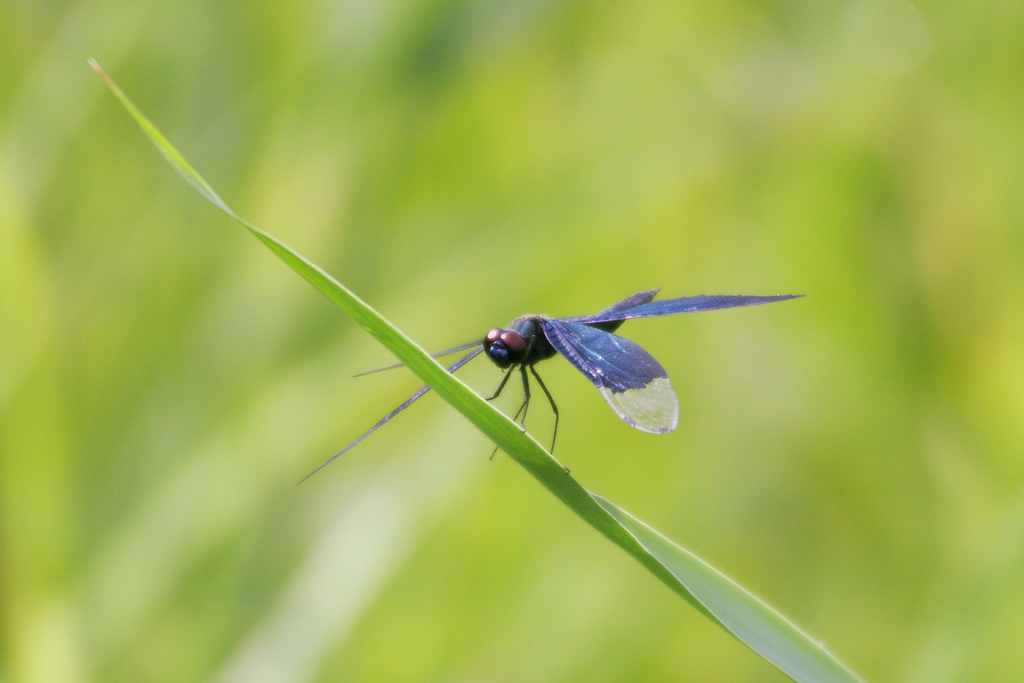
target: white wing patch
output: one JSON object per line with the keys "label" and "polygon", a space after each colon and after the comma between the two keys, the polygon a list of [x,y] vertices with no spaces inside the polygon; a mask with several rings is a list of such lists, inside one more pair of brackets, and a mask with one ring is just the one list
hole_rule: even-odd
{"label": "white wing patch", "polygon": [[652,380],[644,387],[615,393],[607,387],[602,386],[597,389],[611,408],[624,422],[642,431],[659,434],[674,431],[678,421],[678,401],[667,377],[660,377]]}

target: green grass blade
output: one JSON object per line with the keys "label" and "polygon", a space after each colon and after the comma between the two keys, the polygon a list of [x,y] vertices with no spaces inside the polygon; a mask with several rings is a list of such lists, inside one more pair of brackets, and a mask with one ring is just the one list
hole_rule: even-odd
{"label": "green grass blade", "polygon": [[596,494],[592,494],[596,501],[634,536],[644,548],[655,557],[740,640],[798,681],[843,682],[859,679],[788,620],[724,575],[693,554],[674,543],[650,527]]}
{"label": "green grass blade", "polygon": [[825,650],[767,606],[707,564],[600,497],[590,493],[533,438],[491,404],[484,400],[376,311],[331,276],[280,241],[238,216],[147,118],[137,108],[92,59],[90,63],[172,167],[205,198],[246,227],[255,237],[385,346],[427,384],[579,516],[619,546],[711,620],[728,631],[794,679],[803,683],[855,683],[860,681]]}

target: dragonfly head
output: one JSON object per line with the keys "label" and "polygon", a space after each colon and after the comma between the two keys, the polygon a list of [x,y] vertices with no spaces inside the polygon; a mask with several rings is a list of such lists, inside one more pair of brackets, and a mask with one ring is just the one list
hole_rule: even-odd
{"label": "dragonfly head", "polygon": [[522,361],[528,349],[526,341],[520,333],[514,330],[495,328],[488,332],[484,339],[483,344],[488,357],[500,368],[504,369]]}

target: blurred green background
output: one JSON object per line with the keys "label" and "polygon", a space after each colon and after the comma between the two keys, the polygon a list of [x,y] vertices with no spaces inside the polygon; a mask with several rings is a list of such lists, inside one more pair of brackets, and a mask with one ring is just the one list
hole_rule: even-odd
{"label": "blurred green background", "polygon": [[[242,230],[183,185],[85,64],[93,55],[236,209],[328,269],[428,349],[470,340],[522,313],[586,314],[650,286],[666,295],[807,293],[799,302],[630,323],[622,329],[667,368],[681,401],[680,429],[668,436],[641,434],[617,420],[588,382],[558,358],[540,367],[563,412],[557,454],[586,485],[690,548],[789,616],[871,682],[1016,681],[1024,658],[1024,3],[1002,0],[688,1],[303,0],[299,1],[3,0],[0,20],[0,681],[250,682],[349,681],[782,681],[785,677],[704,618],[571,513],[480,436],[466,421],[432,394],[305,485],[294,483],[419,386],[406,371],[353,379],[352,373],[391,362],[390,355]],[[481,393],[493,389],[500,373],[481,359],[461,373]],[[544,443],[552,420],[541,402],[528,423]]]}

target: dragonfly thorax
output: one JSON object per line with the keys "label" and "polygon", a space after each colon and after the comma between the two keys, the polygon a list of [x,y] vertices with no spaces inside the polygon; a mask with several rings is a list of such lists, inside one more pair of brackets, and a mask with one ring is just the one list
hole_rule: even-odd
{"label": "dragonfly thorax", "polygon": [[555,355],[555,351],[547,340],[540,328],[540,322],[545,319],[535,316],[523,316],[513,321],[508,328],[495,328],[489,331],[482,342],[488,357],[500,368],[504,369],[514,365],[523,364],[530,365]]}

